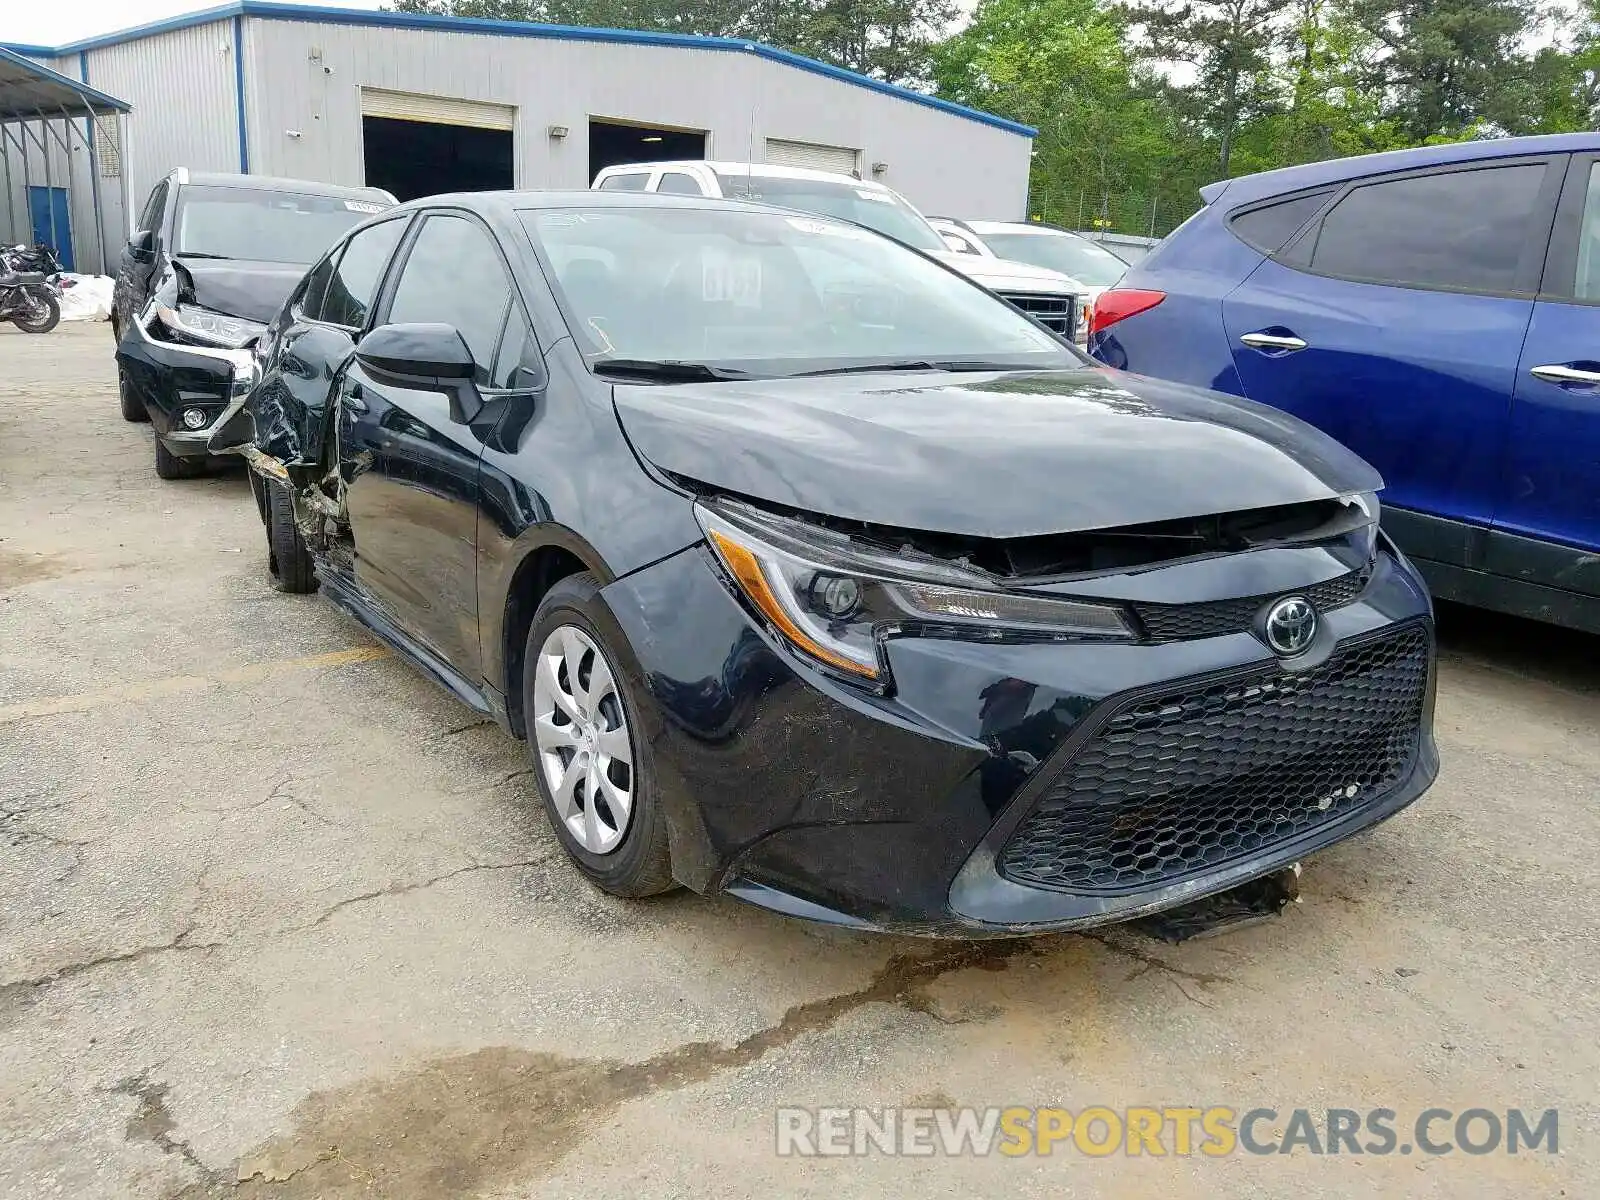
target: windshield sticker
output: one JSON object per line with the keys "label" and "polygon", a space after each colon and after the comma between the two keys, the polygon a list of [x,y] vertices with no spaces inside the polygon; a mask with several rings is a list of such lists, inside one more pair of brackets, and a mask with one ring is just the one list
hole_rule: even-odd
{"label": "windshield sticker", "polygon": [[350,200],[345,200],[344,205],[347,210],[353,212],[373,214],[382,212],[386,210],[386,206],[373,202]]}
{"label": "windshield sticker", "polygon": [[802,217],[785,218],[789,226],[801,233],[816,235],[832,236],[864,240],[867,236],[865,231],[850,225]]}
{"label": "windshield sticker", "polygon": [[761,263],[758,258],[715,255],[704,258],[702,264],[702,299],[708,302],[733,304],[737,306],[755,308],[760,306],[761,286]]}

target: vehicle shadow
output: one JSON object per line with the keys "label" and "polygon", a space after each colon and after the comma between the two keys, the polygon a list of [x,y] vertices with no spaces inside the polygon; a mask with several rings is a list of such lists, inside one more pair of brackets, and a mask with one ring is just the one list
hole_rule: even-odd
{"label": "vehicle shadow", "polygon": [[1441,601],[1436,612],[1441,658],[1475,664],[1580,693],[1600,695],[1600,637],[1557,626]]}

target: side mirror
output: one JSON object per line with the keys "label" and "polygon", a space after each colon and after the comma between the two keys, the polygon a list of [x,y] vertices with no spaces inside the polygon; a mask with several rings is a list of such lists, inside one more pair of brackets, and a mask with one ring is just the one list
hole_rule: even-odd
{"label": "side mirror", "polygon": [[407,323],[379,326],[368,333],[356,347],[356,360],[378,380],[417,390],[439,391],[449,396],[452,419],[465,425],[474,421],[485,405],[475,385],[476,364],[461,334],[449,325],[433,323]]}
{"label": "side mirror", "polygon": [[143,230],[135,233],[128,243],[129,250],[134,258],[139,261],[149,261],[153,258],[155,250],[155,234],[153,230]]}

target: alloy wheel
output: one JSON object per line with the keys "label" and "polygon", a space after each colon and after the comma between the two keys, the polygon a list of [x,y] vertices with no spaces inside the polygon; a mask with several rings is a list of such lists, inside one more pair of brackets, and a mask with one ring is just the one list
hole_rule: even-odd
{"label": "alloy wheel", "polygon": [[558,816],[577,843],[590,854],[603,855],[616,850],[626,834],[633,809],[634,762],[624,709],[610,665],[593,638],[574,625],[560,625],[549,634],[540,648],[534,676],[532,730],[539,767],[554,799]]}

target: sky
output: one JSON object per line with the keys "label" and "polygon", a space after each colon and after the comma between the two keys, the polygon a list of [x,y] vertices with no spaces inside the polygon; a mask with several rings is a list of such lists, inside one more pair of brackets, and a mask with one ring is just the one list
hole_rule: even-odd
{"label": "sky", "polygon": [[[60,0],[26,3],[21,0],[0,0],[0,6],[7,10],[0,22],[0,42],[53,46],[217,6],[224,0]],[[382,0],[295,0],[299,3],[345,8],[376,9]]]}

